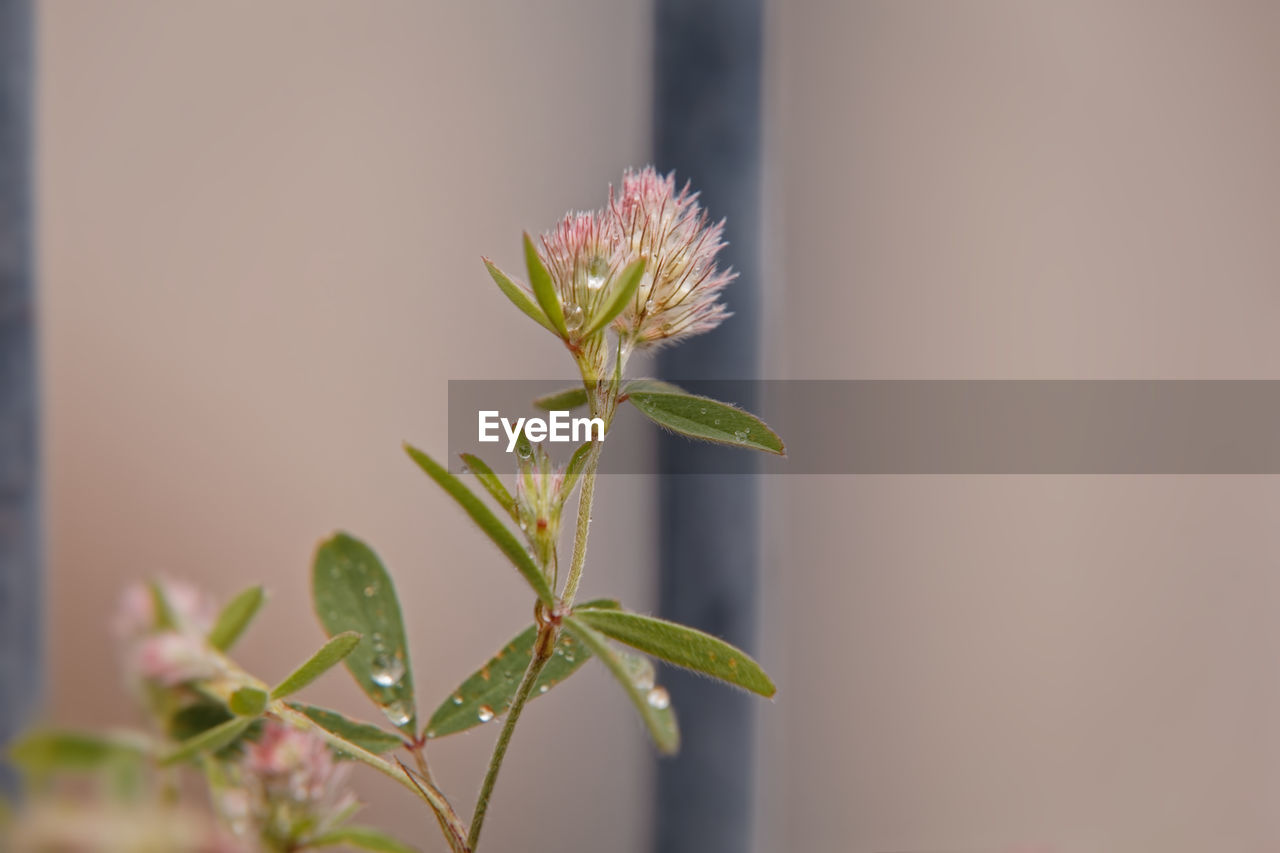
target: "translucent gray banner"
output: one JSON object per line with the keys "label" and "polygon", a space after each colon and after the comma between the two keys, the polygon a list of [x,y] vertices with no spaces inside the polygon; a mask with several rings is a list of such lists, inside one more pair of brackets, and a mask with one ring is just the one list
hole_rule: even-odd
{"label": "translucent gray banner", "polygon": [[[778,474],[1280,474],[1280,381],[874,380],[696,381],[676,383],[689,392],[740,405],[762,417],[786,441],[787,457],[781,458],[706,443],[680,474],[742,473],[744,454],[757,458],[759,473]],[[458,452],[476,453],[499,472],[514,472],[516,460],[501,426],[496,427],[500,442],[479,442],[479,412],[497,412],[514,424],[519,417],[548,417],[530,404],[534,398],[573,384],[565,381],[453,380],[449,387],[449,448],[456,471]],[[659,429],[630,405],[622,405],[607,438],[601,473],[657,473],[649,432]],[[566,461],[576,444],[545,444],[555,457]]]}

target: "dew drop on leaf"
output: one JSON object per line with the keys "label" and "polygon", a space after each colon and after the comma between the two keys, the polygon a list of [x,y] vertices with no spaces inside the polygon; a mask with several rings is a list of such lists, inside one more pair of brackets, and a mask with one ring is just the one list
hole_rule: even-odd
{"label": "dew drop on leaf", "polygon": [[493,709],[487,705],[482,705],[478,710],[477,717],[481,723],[486,723],[492,720],[495,715]]}
{"label": "dew drop on leaf", "polygon": [[564,321],[566,330],[570,332],[575,332],[582,328],[584,320],[584,312],[581,306],[575,305],[568,308],[564,313]]}
{"label": "dew drop on leaf", "polygon": [[407,724],[410,719],[410,714],[405,704],[401,701],[397,700],[383,707],[382,709],[386,717],[393,725],[400,726]]}
{"label": "dew drop on leaf", "polygon": [[391,687],[400,682],[405,673],[405,667],[403,661],[398,657],[380,654],[372,658],[370,676],[376,684],[382,687]]}
{"label": "dew drop on leaf", "polygon": [[649,690],[646,696],[646,701],[649,706],[658,710],[664,710],[670,707],[670,698],[669,694],[665,688],[658,686]]}

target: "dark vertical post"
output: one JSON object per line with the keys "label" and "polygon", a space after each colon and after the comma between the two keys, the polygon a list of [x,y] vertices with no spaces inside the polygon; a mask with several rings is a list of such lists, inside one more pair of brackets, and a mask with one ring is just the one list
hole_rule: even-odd
{"label": "dark vertical post", "polygon": [[[36,436],[36,397],[31,174],[33,64],[32,59],[33,20],[30,0],[0,0],[0,744],[6,743],[24,722],[38,691],[40,526]],[[12,774],[0,764],[0,790],[13,787]]]}
{"label": "dark vertical post", "polygon": [[[714,332],[686,342],[661,355],[658,372],[670,379],[756,379],[758,363],[761,116],[762,0],[657,0],[655,38],[655,162],[660,170],[676,169],[678,181],[690,180],[713,218],[727,217],[727,260],[741,275],[724,296],[734,316]],[[709,447],[665,434],[659,439],[660,501],[660,611],[664,617],[698,627],[750,650],[753,642],[759,563],[756,522],[759,505],[752,454],[739,451],[731,457],[734,474],[684,475],[693,456],[709,452]],[[682,754],[659,764],[655,848],[663,853],[741,853],[750,849],[753,803],[753,723],[751,699],[711,681],[668,669],[664,674],[683,733]],[[747,397],[734,401],[751,408],[756,401]]]}

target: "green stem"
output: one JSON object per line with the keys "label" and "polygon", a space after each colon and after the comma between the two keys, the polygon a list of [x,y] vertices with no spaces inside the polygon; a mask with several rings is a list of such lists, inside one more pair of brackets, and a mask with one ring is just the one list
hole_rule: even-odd
{"label": "green stem", "polygon": [[501,730],[485,775],[475,809],[467,842],[472,852],[477,848],[481,830],[496,781],[515,728],[524,707],[542,670],[550,658],[555,645],[555,629],[549,625],[542,628],[535,646],[535,652],[513,699]]}

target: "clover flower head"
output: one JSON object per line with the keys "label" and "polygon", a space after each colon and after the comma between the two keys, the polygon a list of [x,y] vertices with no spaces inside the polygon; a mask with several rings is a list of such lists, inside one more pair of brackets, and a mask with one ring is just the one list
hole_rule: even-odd
{"label": "clover flower head", "polygon": [[611,187],[607,213],[615,239],[627,261],[636,256],[646,260],[645,272],[631,303],[612,323],[618,333],[640,347],[672,342],[714,329],[730,314],[718,298],[720,291],[737,276],[730,269],[720,270],[715,258],[724,246],[724,221],[712,223],[688,184],[677,191],[674,174],[661,175],[651,166],[638,171],[627,170],[618,191]]}
{"label": "clover flower head", "polygon": [[565,318],[565,328],[573,335],[582,329],[585,319],[593,315],[608,292],[608,286],[622,267],[622,253],[607,220],[597,211],[569,212],[555,228],[541,236],[539,243],[539,254],[555,285]]}
{"label": "clover flower head", "polygon": [[207,643],[206,637],[216,618],[216,611],[211,600],[195,587],[176,581],[156,582],[156,588],[167,603],[174,624],[161,627],[153,590],[146,584],[136,584],[128,588],[123,595],[114,620],[114,629],[121,646],[125,669],[131,680],[139,680],[164,687],[172,687],[189,682],[213,678],[222,672],[222,661]]}
{"label": "clover flower head", "polygon": [[277,720],[268,719],[257,741],[246,744],[237,769],[238,786],[224,790],[217,803],[222,816],[241,836],[254,829],[260,837],[271,840],[284,849],[292,849],[300,831],[322,832],[326,826],[343,818],[355,805],[355,796],[343,787],[347,768],[338,764],[324,740],[314,733],[294,728]]}

